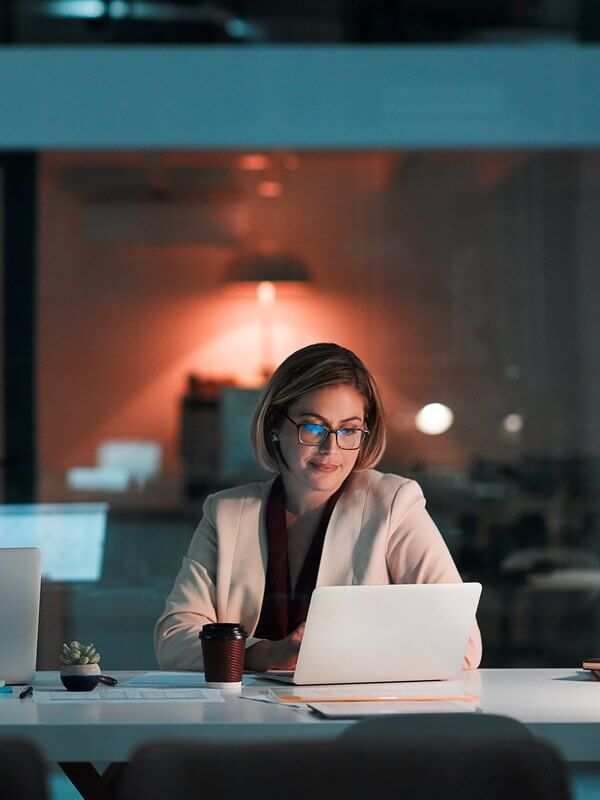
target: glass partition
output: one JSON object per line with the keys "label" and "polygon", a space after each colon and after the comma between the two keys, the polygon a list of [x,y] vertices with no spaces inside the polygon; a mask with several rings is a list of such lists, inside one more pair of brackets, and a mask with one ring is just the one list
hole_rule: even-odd
{"label": "glass partition", "polygon": [[[4,201],[5,189],[4,185],[5,179],[3,165],[0,164],[0,330],[4,331],[4,278],[5,274],[4,259],[5,242],[4,237]],[[5,478],[4,480],[5,455],[4,414],[0,414],[0,478],[1,476],[0,502],[3,501]],[[4,348],[0,346],[0,395],[3,399],[5,395],[5,360]]]}
{"label": "glass partition", "polygon": [[[498,151],[234,152],[51,152],[41,157],[38,307],[39,502],[47,503],[103,503],[108,511],[100,579],[61,583],[55,591],[56,614],[47,604],[42,668],[53,667],[63,637],[94,641],[107,668],[153,668],[152,629],[201,514],[202,501],[210,491],[266,476],[253,463],[248,440],[249,419],[266,376],[289,352],[315,341],[336,341],[358,352],[380,383],[389,419],[390,443],[380,469],[414,477],[422,484],[431,511],[464,577],[485,584],[479,614],[484,643],[484,666],[573,665],[592,652],[599,636],[600,544],[598,519],[600,428],[596,411],[600,401],[597,214],[600,197],[600,154],[596,151]],[[254,280],[243,279],[251,261]]]}

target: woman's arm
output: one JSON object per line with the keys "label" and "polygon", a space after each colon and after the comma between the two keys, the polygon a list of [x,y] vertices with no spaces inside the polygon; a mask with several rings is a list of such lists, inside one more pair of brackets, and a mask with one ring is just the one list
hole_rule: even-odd
{"label": "woman's arm", "polygon": [[172,590],[166,601],[164,612],[156,623],[154,637],[156,656],[161,669],[172,670],[203,670],[201,644],[198,637],[203,624],[216,622],[215,588],[217,561],[217,536],[212,509],[212,497],[208,496],[204,504],[203,516],[191,542]]}
{"label": "woman's arm", "polygon": [[[462,581],[450,553],[439,531],[425,508],[425,500],[419,485],[414,481],[408,481],[401,486],[394,498],[391,511],[390,530],[386,556],[387,567],[392,583],[455,583]],[[479,629],[475,621],[469,640],[463,665],[463,669],[476,669],[481,661],[482,645]]]}

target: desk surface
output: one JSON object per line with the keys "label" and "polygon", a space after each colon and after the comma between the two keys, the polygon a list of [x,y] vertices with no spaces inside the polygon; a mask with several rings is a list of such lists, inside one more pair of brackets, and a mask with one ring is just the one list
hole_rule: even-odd
{"label": "desk surface", "polygon": [[[23,736],[37,743],[49,761],[82,762],[127,760],[135,747],[148,740],[160,738],[172,738],[202,740],[253,741],[285,738],[291,740],[306,739],[331,740],[353,721],[322,721],[311,712],[233,697],[223,703],[169,702],[130,704],[112,703],[44,704],[34,703],[31,698],[20,700],[14,695],[0,695],[0,737]],[[465,690],[478,694],[481,698],[480,707],[486,712],[511,716],[525,723],[533,733],[554,743],[569,761],[600,762],[600,682],[592,681],[577,668],[569,669],[488,669],[462,673]],[[57,673],[38,673],[38,683],[60,685]],[[118,673],[114,676],[124,679],[135,673]]]}

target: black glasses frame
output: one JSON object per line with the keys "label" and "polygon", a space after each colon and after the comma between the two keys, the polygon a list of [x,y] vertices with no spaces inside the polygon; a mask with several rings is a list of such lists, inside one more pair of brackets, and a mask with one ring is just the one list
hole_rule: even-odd
{"label": "black glasses frame", "polygon": [[[341,444],[338,435],[341,431],[349,430],[348,428],[332,429],[321,423],[299,423],[294,420],[284,412],[280,412],[284,417],[296,426],[298,439],[299,443],[305,446],[309,446],[318,447],[324,444],[328,439],[331,434],[335,435],[337,445],[340,449],[349,451],[360,449],[365,442],[370,432],[368,429],[351,429],[358,431],[362,434],[360,443],[355,447],[348,447]],[[300,428],[310,424],[311,426],[316,424],[324,428],[324,435],[321,441],[316,443],[307,443],[301,440]]]}

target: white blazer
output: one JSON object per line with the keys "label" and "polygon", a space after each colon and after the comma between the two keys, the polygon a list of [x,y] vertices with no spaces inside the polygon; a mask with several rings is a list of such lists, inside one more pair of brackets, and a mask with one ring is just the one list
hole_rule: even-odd
{"label": "white blazer", "polygon": [[[260,640],[252,637],[258,623],[263,600],[268,552],[265,521],[265,509],[273,480],[248,484],[211,495],[205,500],[202,518],[192,540],[162,614],[155,627],[155,649],[160,668],[168,670],[203,670],[199,632],[204,624],[216,622],[242,622],[248,633],[247,647]],[[425,508],[425,499],[418,482],[395,475],[368,470],[351,474],[329,520],[316,582],[317,586],[460,582],[461,578],[441,535]],[[474,669],[480,664],[482,647],[479,630],[475,622],[468,645],[463,668]]]}

